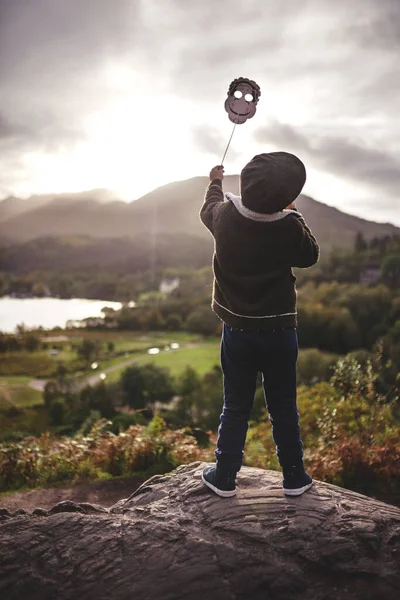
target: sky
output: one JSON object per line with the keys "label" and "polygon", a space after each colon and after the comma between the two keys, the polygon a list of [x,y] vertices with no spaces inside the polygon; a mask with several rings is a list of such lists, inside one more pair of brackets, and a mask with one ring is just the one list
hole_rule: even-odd
{"label": "sky", "polygon": [[363,218],[400,225],[400,0],[218,0],[0,0],[0,197],[106,188],[114,190],[121,199],[133,200],[163,184],[209,173],[212,167],[220,162],[233,127],[224,108],[229,84],[239,76],[255,80],[262,89],[255,116],[237,127],[225,161],[225,174],[237,174],[256,153],[281,150],[296,153],[306,165],[308,176],[304,192],[320,201]]}

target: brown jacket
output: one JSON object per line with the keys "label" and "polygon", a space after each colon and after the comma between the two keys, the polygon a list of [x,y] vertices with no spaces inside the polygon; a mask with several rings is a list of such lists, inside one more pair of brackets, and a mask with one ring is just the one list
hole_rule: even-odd
{"label": "brown jacket", "polygon": [[308,267],[317,262],[319,255],[318,243],[299,212],[295,210],[282,210],[275,212],[255,212],[250,209],[251,202],[247,196],[245,206],[244,199],[228,194],[224,197],[221,180],[213,180],[208,187],[200,214],[202,221],[212,234],[215,242],[213,261],[214,280],[212,308],[222,321],[233,327],[245,330],[255,330],[272,329],[297,326],[295,277],[292,272],[292,267]]}

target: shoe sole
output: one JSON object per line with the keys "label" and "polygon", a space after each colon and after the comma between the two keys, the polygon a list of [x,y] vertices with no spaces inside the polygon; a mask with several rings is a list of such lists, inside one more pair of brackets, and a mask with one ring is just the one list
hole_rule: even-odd
{"label": "shoe sole", "polygon": [[311,484],[307,484],[307,485],[300,488],[294,489],[283,489],[285,495],[292,496],[298,496],[302,494],[309,489],[310,489],[313,484],[313,482],[309,483]]}
{"label": "shoe sole", "polygon": [[217,488],[206,480],[202,473],[202,480],[204,484],[208,487],[214,492],[221,497],[232,497],[236,495],[236,489],[234,490],[227,491],[221,490]]}

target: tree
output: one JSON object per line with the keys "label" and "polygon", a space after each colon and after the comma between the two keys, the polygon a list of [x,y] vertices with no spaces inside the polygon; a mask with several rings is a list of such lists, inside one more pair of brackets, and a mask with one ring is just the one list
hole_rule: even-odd
{"label": "tree", "polygon": [[182,319],[180,315],[176,313],[172,313],[167,316],[166,321],[166,326],[169,331],[177,331],[181,329],[182,327]]}
{"label": "tree", "polygon": [[47,409],[49,409],[52,403],[57,399],[61,397],[61,391],[58,385],[55,381],[50,380],[45,385],[43,393],[43,397],[44,403]]}
{"label": "tree", "polygon": [[24,323],[21,323],[16,326],[15,331],[17,336],[23,336],[26,332],[26,327]]}
{"label": "tree", "polygon": [[93,387],[92,386],[88,386],[82,389],[79,396],[79,402],[82,412],[86,414],[90,411],[96,411],[103,417],[108,419],[113,417],[115,415],[114,400],[114,386],[107,386],[104,382],[100,382],[99,384]]}
{"label": "tree", "polygon": [[56,426],[63,425],[66,414],[66,404],[63,398],[56,398],[49,407],[48,411],[51,423]]}
{"label": "tree", "polygon": [[177,390],[179,395],[186,396],[191,394],[197,390],[201,387],[201,379],[198,373],[194,368],[189,365],[187,365],[185,369],[179,377],[177,383]]}
{"label": "tree", "polygon": [[26,349],[30,352],[34,352],[35,351],[39,348],[40,344],[40,339],[36,336],[32,334],[28,334],[25,338],[24,344]]}
{"label": "tree", "polygon": [[120,382],[121,384],[123,398],[123,402],[136,409],[142,409],[146,407],[145,388],[145,384],[143,374],[141,368],[137,365],[132,365],[123,371]]}
{"label": "tree", "polygon": [[392,300],[390,291],[385,285],[380,285],[366,289],[360,286],[353,286],[342,298],[342,306],[347,307],[362,336],[362,346],[370,349],[382,332],[380,325],[386,326],[387,322],[392,306]]}
{"label": "tree", "polygon": [[354,249],[356,253],[360,253],[363,252],[368,249],[368,245],[364,237],[362,232],[358,231],[356,236],[355,241]]}
{"label": "tree", "polygon": [[382,277],[388,284],[391,288],[396,289],[400,289],[400,254],[394,254],[386,257],[383,262],[381,266],[381,273]]}
{"label": "tree", "polygon": [[124,371],[121,378],[121,385],[124,401],[133,408],[140,409],[147,408],[154,409],[155,402],[168,402],[174,396],[174,390],[168,370],[151,363],[140,366],[138,365],[133,365]]}
{"label": "tree", "polygon": [[146,406],[153,405],[157,402],[165,403],[170,401],[174,394],[174,387],[170,375],[169,370],[150,363],[142,366],[142,372],[144,380],[145,388]]}
{"label": "tree", "polygon": [[179,397],[173,411],[165,416],[170,419],[175,426],[189,426],[193,424],[198,425],[201,413],[203,412],[204,406],[203,407],[204,396],[201,378],[195,369],[188,365],[179,377],[177,381],[177,390]]}
{"label": "tree", "polygon": [[204,335],[216,335],[219,321],[215,315],[212,311],[210,307],[206,306],[199,306],[194,310],[190,313],[186,321],[186,328],[190,331],[203,334]]}
{"label": "tree", "polygon": [[87,365],[91,363],[98,354],[100,345],[98,341],[93,341],[86,338],[82,343],[77,349],[78,355],[84,359]]}

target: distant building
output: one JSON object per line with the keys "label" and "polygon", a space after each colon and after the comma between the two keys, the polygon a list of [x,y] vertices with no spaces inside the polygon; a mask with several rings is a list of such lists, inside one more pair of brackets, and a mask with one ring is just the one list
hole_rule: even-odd
{"label": "distant building", "polygon": [[360,283],[366,285],[370,285],[374,284],[378,282],[381,276],[381,268],[379,263],[368,263],[363,265],[361,269],[360,276]]}
{"label": "distant building", "polygon": [[64,343],[69,342],[69,337],[62,335],[58,336],[45,336],[40,338],[41,343],[51,343],[55,344],[60,343]]}
{"label": "distant building", "polygon": [[162,280],[159,287],[159,291],[164,294],[171,294],[175,289],[179,288],[180,282],[180,278],[176,277],[177,278],[167,278]]}

